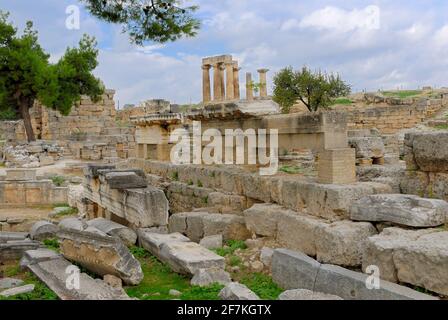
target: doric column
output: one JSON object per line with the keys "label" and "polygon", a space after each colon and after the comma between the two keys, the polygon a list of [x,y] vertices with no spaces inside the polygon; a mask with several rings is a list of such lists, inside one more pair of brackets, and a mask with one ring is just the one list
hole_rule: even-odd
{"label": "doric column", "polygon": [[203,74],[203,102],[206,103],[210,101],[211,101],[211,91],[210,74],[209,70],[210,72],[211,65],[204,65],[202,66]]}
{"label": "doric column", "polygon": [[247,74],[246,72],[246,98],[248,101],[252,101],[254,98],[253,93],[252,78],[252,74],[248,72]]}
{"label": "doric column", "polygon": [[226,95],[226,91],[225,86],[226,88],[225,77],[225,72],[224,72],[226,68],[223,62],[219,64],[220,76],[221,90],[221,94],[222,100],[225,100]]}
{"label": "doric column", "polygon": [[260,87],[260,97],[263,98],[267,97],[267,77],[266,75],[269,70],[270,69],[259,69],[258,71],[259,75]]}
{"label": "doric column", "polygon": [[214,92],[213,101],[222,101],[223,96],[222,95],[222,76],[221,65],[218,63],[217,63],[213,65],[214,77]]}
{"label": "doric column", "polygon": [[234,66],[233,62],[228,62],[225,64],[226,72],[226,100],[233,100],[234,98]]}
{"label": "doric column", "polygon": [[234,91],[234,99],[240,100],[240,90],[239,75],[239,71],[242,69],[238,67],[238,62],[234,61],[233,72]]}

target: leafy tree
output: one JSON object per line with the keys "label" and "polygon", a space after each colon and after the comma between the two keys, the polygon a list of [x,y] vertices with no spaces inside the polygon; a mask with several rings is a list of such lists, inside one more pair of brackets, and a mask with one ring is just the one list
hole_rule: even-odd
{"label": "leafy tree", "polygon": [[193,17],[193,13],[199,8],[196,6],[181,6],[179,0],[80,0],[86,4],[87,10],[94,16],[104,21],[123,25],[123,31],[129,33],[132,42],[140,45],[149,40],[162,43],[170,41],[174,41],[184,36],[192,37],[196,35],[200,27],[200,22]]}
{"label": "leafy tree", "polygon": [[38,42],[37,32],[33,30],[33,23],[29,21],[22,35],[17,35],[17,30],[7,20],[8,15],[0,11],[0,110],[14,110],[18,117],[23,119],[28,141],[36,140],[33,130],[29,110],[37,100],[47,107],[60,111],[64,115],[68,115],[74,102],[81,100],[81,95],[88,95],[95,101],[99,101],[101,95],[105,90],[99,79],[95,78],[91,72],[98,66],[97,57],[96,40],[86,35],[80,40],[78,48],[68,48],[62,58],[55,64],[49,63],[49,55],[45,53]]}
{"label": "leafy tree", "polygon": [[283,69],[274,76],[274,99],[282,108],[285,113],[289,112],[290,108],[299,100],[304,103],[308,110],[312,112],[316,111],[320,108],[327,108],[335,98],[349,94],[351,90],[350,86],[343,81],[338,74],[328,74],[320,71],[312,72],[309,68],[304,67],[299,71],[294,71],[291,66]]}

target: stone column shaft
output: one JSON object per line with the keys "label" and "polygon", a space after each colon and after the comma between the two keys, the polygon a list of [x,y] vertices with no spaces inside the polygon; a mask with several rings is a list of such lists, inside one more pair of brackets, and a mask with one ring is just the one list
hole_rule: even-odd
{"label": "stone column shaft", "polygon": [[253,90],[252,83],[252,74],[250,73],[246,73],[246,98],[249,102],[250,101],[254,100]]}
{"label": "stone column shaft", "polygon": [[202,66],[203,74],[203,102],[206,103],[210,101],[211,101],[211,90],[210,75],[210,71],[209,73],[211,66],[209,65],[204,65]]}
{"label": "stone column shaft", "polygon": [[266,75],[269,70],[267,69],[260,69],[259,71],[258,69],[260,84],[260,97],[263,98],[267,97],[267,75]]}
{"label": "stone column shaft", "polygon": [[225,67],[226,69],[226,100],[233,100],[235,91],[234,88],[234,67],[233,63],[226,63]]}
{"label": "stone column shaft", "polygon": [[213,65],[214,77],[214,83],[213,88],[214,86],[213,95],[214,93],[213,100],[214,101],[222,101],[223,97],[222,92],[222,73],[220,64],[215,64]]}
{"label": "stone column shaft", "polygon": [[237,62],[234,66],[233,71],[234,90],[234,98],[238,100],[241,98],[240,95],[240,89],[239,76],[239,72],[241,69],[240,67],[239,69]]}

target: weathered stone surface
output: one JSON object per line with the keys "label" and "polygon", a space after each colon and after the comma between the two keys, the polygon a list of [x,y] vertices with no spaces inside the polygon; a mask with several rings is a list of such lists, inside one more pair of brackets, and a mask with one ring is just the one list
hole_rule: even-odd
{"label": "weathered stone surface", "polygon": [[208,249],[213,249],[222,248],[223,244],[223,236],[221,235],[215,235],[213,236],[208,236],[203,238],[199,243],[202,246]]}
{"label": "weathered stone surface", "polygon": [[410,152],[419,169],[419,170],[427,172],[444,172],[448,171],[448,161],[446,160],[448,157],[448,133],[441,131],[439,132],[419,132],[406,134],[405,139],[405,144],[411,148]]}
{"label": "weathered stone surface", "polygon": [[37,221],[32,227],[30,231],[30,235],[31,239],[38,241],[42,241],[49,238],[53,238],[55,237],[58,230],[58,227],[52,223],[51,223],[47,221]]}
{"label": "weathered stone surface", "polygon": [[42,245],[38,242],[27,239],[25,240],[9,241],[5,243],[0,243],[0,261],[18,260],[22,257],[25,251],[38,249]]}
{"label": "weathered stone surface", "polygon": [[61,253],[68,259],[77,262],[89,270],[103,276],[109,274],[114,275],[122,279],[126,284],[135,285],[139,284],[143,278],[143,273],[140,264],[132,255],[127,248],[119,239],[107,236],[98,235],[90,232],[62,229],[57,233],[60,240],[60,245]]}
{"label": "weathered stone surface", "polygon": [[233,282],[228,284],[220,291],[219,295],[220,299],[225,300],[260,300],[260,298],[253,292],[245,286],[241,284],[236,282]]}
{"label": "weathered stone surface", "polygon": [[122,190],[127,189],[142,188],[146,188],[148,184],[147,183],[143,175],[145,174],[139,175],[135,172],[130,171],[128,172],[111,172],[105,174],[105,179],[109,185],[110,189],[120,189]]}
{"label": "weathered stone surface", "polygon": [[36,170],[34,169],[7,169],[6,171],[6,175],[5,180],[8,181],[19,181],[36,180]]}
{"label": "weathered stone surface", "polygon": [[140,245],[147,250],[160,259],[161,257],[160,251],[162,244],[166,243],[177,242],[190,242],[190,239],[179,233],[164,234],[160,234],[152,232],[146,229],[138,229],[138,240]]}
{"label": "weathered stone surface", "polygon": [[277,205],[271,204],[256,204],[248,209],[244,211],[244,216],[247,228],[252,232],[258,235],[263,236],[274,237],[277,232],[277,225],[279,218],[279,211],[282,210],[282,207]]}
{"label": "weathered stone surface", "polygon": [[351,219],[361,221],[386,222],[390,222],[402,225],[417,227],[434,227],[444,224],[448,218],[448,203],[442,200],[421,198],[413,195],[393,194],[383,194],[381,195],[373,195],[362,198],[353,204],[351,208]]}
{"label": "weathered stone surface", "polygon": [[131,229],[120,224],[114,222],[110,220],[102,218],[97,218],[87,222],[88,225],[98,229],[108,235],[117,237],[123,241],[125,245],[130,246],[134,245],[137,240],[137,236],[136,232]]}
{"label": "weathered stone surface", "polygon": [[438,299],[433,297],[399,285],[385,281],[380,281],[380,289],[375,289],[369,290],[366,284],[369,276],[365,274],[353,271],[334,265],[321,265],[314,286],[314,291],[323,292],[339,296],[345,300],[429,300]]}
{"label": "weathered stone surface", "polygon": [[270,248],[266,247],[263,247],[260,253],[260,259],[264,266],[271,267],[272,263],[272,259],[274,252],[274,250]]}
{"label": "weathered stone surface", "polygon": [[60,229],[70,230],[81,231],[85,230],[87,227],[88,226],[86,222],[82,221],[81,219],[75,218],[67,218],[62,220],[61,220],[58,225]]}
{"label": "weathered stone surface", "polygon": [[368,136],[370,137],[349,137],[349,146],[356,149],[356,158],[380,158],[384,156],[385,152],[385,148],[384,143],[381,137]]}
{"label": "weathered stone surface", "polygon": [[106,275],[103,277],[103,281],[109,285],[114,288],[121,289],[122,287],[122,280],[119,278],[113,275]]}
{"label": "weathered stone surface", "polygon": [[194,285],[204,287],[209,286],[215,283],[219,283],[220,284],[225,285],[232,282],[231,278],[229,273],[224,270],[220,268],[210,268],[206,269],[199,269],[195,272],[193,277],[191,281],[191,285]]}
{"label": "weathered stone surface", "polygon": [[370,223],[346,221],[338,221],[326,226],[317,228],[315,236],[316,238],[316,246],[317,260],[324,263],[330,263],[345,266],[358,266],[362,264],[362,256],[365,249],[368,237],[375,235],[377,232],[374,226]]}
{"label": "weathered stone surface", "polygon": [[[84,273],[80,273],[78,268],[63,258],[52,260],[30,265],[28,267],[31,271],[54,292],[56,293],[61,300],[128,300],[130,299],[123,290],[115,289],[110,286],[100,279],[94,279]],[[68,278],[74,274],[75,270],[78,270],[80,277],[79,288],[71,287],[67,287],[67,283],[71,283]]]}
{"label": "weathered stone surface", "polygon": [[5,243],[9,241],[25,240],[29,235],[28,233],[22,232],[9,232],[4,231],[0,232],[0,243]]}
{"label": "weathered stone surface", "polygon": [[161,245],[160,251],[161,259],[170,265],[173,271],[184,274],[194,274],[199,269],[205,269],[214,267],[224,269],[225,265],[225,261],[223,257],[219,256],[213,252],[206,249],[194,242],[166,242]]}
{"label": "weathered stone surface", "polygon": [[313,290],[316,277],[320,267],[320,263],[313,259],[302,253],[284,249],[275,249],[272,260],[272,277],[274,282],[284,289],[295,289],[299,288]]}
{"label": "weathered stone surface", "polygon": [[223,236],[223,240],[245,240],[251,236],[250,232],[247,229],[243,217],[229,214],[210,214],[203,216],[203,226],[204,228],[203,235],[206,236],[218,235],[219,234]]}
{"label": "weathered stone surface", "polygon": [[30,285],[26,285],[5,290],[0,292],[0,296],[7,297],[9,297],[21,294],[29,293],[33,291],[34,291],[35,285],[33,284],[28,284]]}
{"label": "weathered stone surface", "polygon": [[25,251],[23,256],[21,260],[20,261],[20,268],[24,268],[32,264],[35,264],[40,262],[63,258],[62,257],[62,255],[52,250],[45,248],[40,248],[38,249]]}
{"label": "weathered stone surface", "polygon": [[9,278],[3,278],[1,279],[0,280],[0,291],[2,290],[9,289],[15,287],[21,286],[24,283],[23,280],[19,279]]}
{"label": "weathered stone surface", "polygon": [[406,283],[426,288],[431,291],[446,295],[448,294],[448,278],[446,274],[446,267],[448,263],[448,232],[439,229],[411,230],[404,230],[397,228],[386,228],[380,235],[369,238],[368,245],[363,257],[363,269],[370,265],[375,265],[379,268],[381,278],[396,282]]}
{"label": "weathered stone surface", "polygon": [[279,215],[278,222],[278,228],[277,239],[280,244],[286,248],[299,251],[312,256],[316,256],[316,242],[321,241],[316,235],[318,229],[328,226],[327,221],[312,216],[283,209]]}
{"label": "weathered stone surface", "polygon": [[278,300],[293,300],[298,301],[303,300],[301,301],[310,300],[343,300],[341,297],[333,295],[323,293],[319,292],[314,292],[309,290],[303,289],[297,289],[293,290],[288,290],[282,293],[278,298]]}

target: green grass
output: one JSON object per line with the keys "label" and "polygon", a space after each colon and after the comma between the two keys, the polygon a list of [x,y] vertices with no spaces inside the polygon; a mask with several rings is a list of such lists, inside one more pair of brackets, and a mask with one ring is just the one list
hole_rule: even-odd
{"label": "green grass", "polygon": [[214,249],[213,251],[217,254],[223,257],[233,254],[237,249],[241,249],[242,250],[247,249],[247,247],[244,241],[238,240],[230,240],[226,242],[226,246],[222,248]]}
{"label": "green grass", "polygon": [[[134,297],[143,300],[170,300],[174,299],[189,300],[217,300],[219,293],[223,286],[217,284],[203,288],[190,285],[190,280],[188,277],[175,273],[167,266],[159,261],[145,250],[141,248],[133,247],[131,251],[141,264],[144,275],[143,281],[137,286],[129,287],[124,287],[130,297]],[[183,293],[180,297],[174,297],[168,294],[170,289],[174,289]]]}
{"label": "green grass", "polygon": [[413,97],[417,96],[422,94],[424,92],[421,90],[401,90],[397,91],[383,91],[382,94],[387,97],[392,97],[404,99],[406,98]]}
{"label": "green grass", "polygon": [[52,180],[53,184],[59,187],[63,186],[63,185],[65,182],[65,177],[61,176],[54,176],[50,178]]}
{"label": "green grass", "polygon": [[448,125],[446,124],[440,124],[433,127],[436,129],[441,130],[448,130]]}
{"label": "green grass", "polygon": [[262,273],[254,273],[243,276],[239,281],[239,282],[245,285],[255,293],[263,300],[276,300],[283,290],[276,285],[273,281],[271,277]]}
{"label": "green grass", "polygon": [[53,239],[45,239],[43,242],[43,243],[46,247],[47,248],[54,251],[59,252],[60,247],[59,243],[57,239],[51,238]]}
{"label": "green grass", "polygon": [[44,284],[35,277],[32,273],[28,272],[22,272],[19,267],[18,262],[17,264],[9,267],[5,271],[5,276],[10,277],[16,277],[21,279],[24,281],[24,285],[30,284],[34,284],[35,288],[32,292],[18,295],[10,297],[1,297],[0,295],[0,300],[58,300],[57,295],[52,291]]}
{"label": "green grass", "polygon": [[78,210],[77,208],[67,207],[67,208],[58,213],[55,217],[62,217],[66,216],[77,215],[79,211]]}
{"label": "green grass", "polygon": [[203,185],[201,181],[199,179],[197,182],[197,186],[201,188],[203,187]]}
{"label": "green grass", "polygon": [[332,101],[332,105],[349,105],[353,104],[353,102],[352,100],[347,98],[341,97],[342,98],[337,98]]}
{"label": "green grass", "polygon": [[237,256],[233,255],[231,257],[230,255],[229,262],[230,266],[234,267],[235,266],[240,266],[242,262],[241,258]]}
{"label": "green grass", "polygon": [[179,181],[179,175],[177,171],[173,172],[171,176],[171,180],[175,181]]}
{"label": "green grass", "polygon": [[279,171],[289,174],[296,174],[303,173],[303,172],[302,168],[297,166],[292,166],[286,165],[279,168]]}

